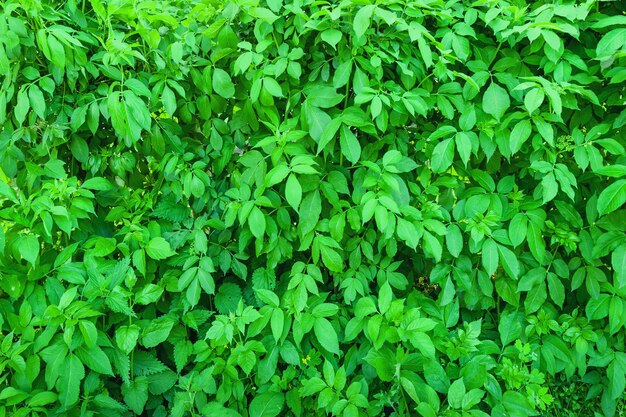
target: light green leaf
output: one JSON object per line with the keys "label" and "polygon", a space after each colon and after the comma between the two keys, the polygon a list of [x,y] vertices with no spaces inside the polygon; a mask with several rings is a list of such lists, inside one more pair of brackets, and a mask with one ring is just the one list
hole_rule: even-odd
{"label": "light green leaf", "polygon": [[176,99],[174,92],[166,85],[163,89],[161,96],[161,99],[166,112],[170,115],[173,115],[176,110],[177,106]]}
{"label": "light green leaf", "polygon": [[494,82],[492,82],[484,93],[482,104],[483,110],[488,114],[492,115],[499,121],[510,106],[510,100],[508,92],[503,88]]}
{"label": "light green leaf", "polygon": [[447,170],[452,164],[454,157],[454,150],[455,144],[451,137],[442,141],[436,145],[433,151],[431,159],[431,165],[434,173],[441,173]]}
{"label": "light green leaf", "polygon": [[482,250],[482,263],[486,271],[489,275],[493,275],[497,269],[499,262],[498,247],[493,239],[488,239],[483,243]]}
{"label": "light green leaf", "polygon": [[279,415],[284,405],[284,398],[282,393],[279,393],[270,391],[262,394],[256,395],[250,403],[249,412],[249,417],[275,417]]}
{"label": "light green leaf", "polygon": [[169,335],[173,327],[174,323],[172,320],[165,316],[156,320],[151,321],[147,327],[143,329],[143,334],[141,342],[144,347],[149,348],[154,347],[165,341]]}
{"label": "light green leaf", "polygon": [[345,86],[349,81],[352,69],[352,60],[348,60],[340,64],[335,71],[333,78],[333,87],[338,88]]}
{"label": "light green leaf", "polygon": [[29,89],[28,92],[30,102],[30,106],[33,110],[41,119],[45,119],[46,103],[42,92],[40,88],[36,84],[32,84]]}
{"label": "light green leaf", "polygon": [[451,255],[456,258],[459,256],[463,247],[463,237],[460,229],[456,224],[452,224],[448,226],[446,236],[446,246]]}
{"label": "light green leaf", "polygon": [[597,205],[598,213],[602,215],[610,213],[622,207],[626,202],[626,179],[620,179],[605,188],[600,194],[598,198]]}
{"label": "light green leaf", "polygon": [[17,95],[17,103],[14,109],[14,115],[18,125],[21,126],[24,122],[28,113],[29,107],[30,108],[28,95],[24,89],[21,89]]}
{"label": "light green leaf", "polygon": [[320,251],[323,263],[331,271],[338,272],[342,272],[344,268],[343,260],[340,254],[334,249],[324,245],[320,245]]}
{"label": "light green leaf", "polygon": [[28,262],[34,267],[39,254],[39,250],[40,250],[38,237],[34,235],[22,235],[18,241],[18,251],[21,257]]}
{"label": "light green leaf", "polygon": [[121,350],[127,354],[129,354],[134,348],[136,346],[140,331],[140,329],[137,325],[133,325],[123,326],[118,327],[115,333],[115,340],[117,345]]}
{"label": "light green leaf", "polygon": [[269,94],[273,96],[274,97],[283,97],[283,94],[282,89],[279,83],[274,79],[270,77],[264,77],[263,80],[263,86]]}
{"label": "light green leaf", "polygon": [[521,213],[517,213],[511,220],[508,231],[510,240],[514,247],[519,246],[526,238],[527,228],[528,222],[526,216]]}
{"label": "light green leaf", "polygon": [[363,36],[369,27],[371,22],[372,15],[376,7],[375,5],[366,5],[361,7],[355,15],[353,22],[353,28],[355,33],[357,37]]}
{"label": "light green leaf", "polygon": [[216,68],[213,73],[212,82],[213,89],[216,93],[222,97],[227,99],[233,97],[235,93],[235,88],[230,76],[227,72],[220,68]]}
{"label": "light green leaf", "polygon": [[285,192],[285,197],[289,205],[297,212],[302,198],[302,188],[295,174],[291,174],[288,178],[286,183]]}
{"label": "light green leaf", "polygon": [[51,33],[48,34],[47,42],[50,52],[50,58],[53,64],[57,66],[62,69],[65,69],[66,57],[65,50],[61,42]]}
{"label": "light green leaf", "polygon": [[348,161],[355,165],[359,161],[361,153],[361,147],[359,142],[355,135],[352,132],[348,126],[342,125],[340,133],[340,141],[341,151]]}
{"label": "light green leaf", "polygon": [[259,208],[255,206],[250,213],[248,220],[248,224],[253,235],[258,239],[262,238],[265,232],[266,224],[265,217],[263,213]]}
{"label": "light green leaf", "polygon": [[142,414],[146,403],[148,399],[148,380],[146,376],[141,376],[126,382],[121,387],[122,394],[124,401],[134,413],[140,415]]}
{"label": "light green leaf", "polygon": [[540,107],[544,100],[545,96],[543,89],[537,87],[530,90],[526,95],[524,99],[524,103],[527,111],[531,114]]}
{"label": "light green leaf", "polygon": [[314,86],[308,91],[307,96],[307,102],[315,107],[320,108],[330,108],[335,106],[339,103],[344,99],[344,95],[337,93],[335,88],[328,86],[318,85],[320,86]]}
{"label": "light green leaf", "polygon": [[157,260],[165,259],[173,255],[174,253],[171,249],[170,244],[164,238],[160,237],[156,237],[149,241],[145,248],[146,252],[150,258]]}
{"label": "light green leaf", "polygon": [[558,185],[555,178],[554,174],[551,172],[544,176],[543,177],[541,182],[543,193],[543,202],[544,204],[550,201],[556,197],[558,190]]}
{"label": "light green leaf", "polygon": [[285,319],[283,311],[279,308],[275,308],[272,313],[271,319],[270,323],[273,337],[276,342],[278,342],[282,334],[284,326]]}
{"label": "light green leaf", "polygon": [[392,301],[393,293],[388,281],[385,281],[380,290],[378,300],[379,312],[384,315],[388,310],[390,306]]}
{"label": "light green leaf", "polygon": [[64,364],[60,371],[57,383],[57,388],[59,391],[59,400],[63,406],[68,408],[78,402],[80,390],[80,385],[82,380],[85,376],[84,366],[75,354],[70,354],[65,360]]}
{"label": "light green leaf", "polygon": [[502,266],[505,271],[511,278],[516,279],[518,278],[520,271],[520,266],[516,254],[506,247],[502,245],[497,245],[499,255],[499,259]]}
{"label": "light green leaf", "polygon": [[339,346],[338,341],[337,334],[335,330],[329,321],[326,318],[320,317],[315,319],[314,328],[314,332],[317,339],[322,347],[332,353],[339,355]]}
{"label": "light green leaf", "polygon": [[339,42],[342,38],[342,34],[339,30],[333,29],[327,29],[321,33],[321,39],[325,42],[332,46],[334,48]]}
{"label": "light green leaf", "polygon": [[528,119],[524,119],[517,123],[514,127],[511,132],[510,139],[510,145],[511,155],[517,153],[521,148],[523,144],[527,141],[531,134],[532,130],[531,124]]}

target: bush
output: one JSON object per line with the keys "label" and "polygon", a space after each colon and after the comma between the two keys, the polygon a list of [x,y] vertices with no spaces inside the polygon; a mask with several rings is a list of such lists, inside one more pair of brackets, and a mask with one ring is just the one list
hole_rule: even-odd
{"label": "bush", "polygon": [[611,416],[623,406],[626,366],[626,153],[626,21],[624,2],[522,1],[385,1],[239,0],[235,1],[9,0],[0,5],[0,218],[0,416],[381,416],[560,416],[566,407],[579,415]]}

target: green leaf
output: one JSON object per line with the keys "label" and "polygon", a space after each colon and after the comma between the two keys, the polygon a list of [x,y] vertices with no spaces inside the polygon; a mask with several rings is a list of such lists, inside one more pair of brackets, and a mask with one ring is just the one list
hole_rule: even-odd
{"label": "green leaf", "polygon": [[96,326],[92,322],[85,320],[81,320],[79,323],[79,328],[85,342],[88,347],[95,347],[97,343],[97,339],[98,335]]}
{"label": "green leaf", "polygon": [[279,308],[275,308],[272,314],[270,323],[273,337],[276,342],[278,342],[282,334],[284,326],[285,320],[283,311]]}
{"label": "green leaf", "polygon": [[321,245],[320,248],[321,257],[324,264],[330,271],[338,272],[342,272],[344,270],[344,266],[342,258],[340,254],[334,249],[324,245]]}
{"label": "green leaf", "polygon": [[270,170],[266,176],[265,183],[266,187],[271,187],[277,184],[282,182],[289,174],[290,170],[287,164],[283,163],[276,166]]}
{"label": "green leaf", "polygon": [[75,132],[85,123],[87,111],[87,106],[81,106],[76,108],[75,108],[73,112],[70,121],[71,130]]}
{"label": "green leaf", "polygon": [[106,178],[100,177],[94,177],[88,179],[82,184],[82,188],[93,190],[105,191],[113,189],[113,185]]}
{"label": "green leaf", "polygon": [[232,417],[241,417],[241,414],[234,410],[225,407],[221,404],[217,402],[211,402],[203,406],[202,411],[203,415],[209,416]]}
{"label": "green leaf", "polygon": [[543,177],[541,182],[543,193],[543,202],[544,204],[554,199],[557,194],[558,190],[558,185],[555,178],[554,174],[551,172],[544,176]]}
{"label": "green leaf", "polygon": [[40,248],[39,241],[37,236],[31,235],[22,235],[18,241],[18,251],[22,259],[26,260],[28,262],[33,266],[35,266],[39,253]]}
{"label": "green leaf", "polygon": [[282,393],[272,392],[267,392],[262,394],[256,395],[250,404],[249,411],[250,417],[274,417],[278,416],[283,408],[284,402],[284,397]]}
{"label": "green leaf", "polygon": [[388,281],[386,281],[381,287],[379,294],[378,300],[379,312],[384,315],[388,310],[390,306],[392,301],[393,293]]}
{"label": "green leaf", "polygon": [[322,347],[332,353],[339,355],[339,347],[337,335],[336,331],[328,320],[322,317],[320,317],[315,319],[314,327],[314,332],[317,339]]}
{"label": "green leaf", "polygon": [[534,313],[541,308],[544,303],[547,299],[547,293],[545,284],[542,283],[530,290],[527,296],[524,305],[526,314],[530,314]]}
{"label": "green leaf", "polygon": [[201,293],[201,288],[199,280],[196,275],[196,278],[192,280],[192,282],[188,285],[185,293],[187,301],[188,301],[191,307],[195,307],[198,303],[200,299]]}
{"label": "green leaf", "polygon": [[353,22],[353,28],[355,33],[357,37],[363,36],[369,27],[371,23],[372,15],[377,6],[374,5],[365,5],[360,8],[355,15]]}
{"label": "green leaf", "polygon": [[517,153],[530,136],[532,130],[531,125],[529,120],[525,119],[517,123],[512,130],[510,137],[510,145],[511,155]]}
{"label": "green leaf", "polygon": [[510,100],[508,92],[503,88],[494,82],[492,82],[483,95],[482,106],[485,113],[492,115],[498,120],[500,120],[510,106]]}
{"label": "green leaf", "polygon": [[304,198],[300,207],[299,220],[299,224],[298,226],[302,235],[304,235],[315,229],[321,213],[321,200],[319,192],[315,190],[308,193]]}
{"label": "green leaf", "polygon": [[624,47],[626,36],[626,28],[616,28],[606,33],[598,43],[596,47],[596,53],[597,57],[602,58],[608,57],[620,49],[624,49]]}
{"label": "green leaf", "polygon": [[46,107],[46,103],[42,92],[40,88],[36,84],[32,84],[29,89],[28,93],[30,104],[30,106],[34,111],[41,119],[45,119]]}
{"label": "green leaf", "polygon": [[333,87],[338,88],[345,86],[349,81],[352,70],[352,60],[348,60],[340,64],[337,68],[334,74],[333,79]]}
{"label": "green leaf", "polygon": [[165,341],[169,335],[172,329],[174,324],[172,320],[165,317],[164,319],[154,320],[150,322],[148,326],[144,328],[142,337],[141,342],[144,347],[149,348],[154,347]]}
{"label": "green leaf", "polygon": [[458,132],[455,136],[455,142],[457,150],[465,166],[468,164],[471,155],[472,147],[471,140],[466,132]]}
{"label": "green leaf", "polygon": [[482,246],[482,263],[486,271],[489,275],[493,275],[497,269],[499,263],[498,246],[493,239],[487,239]]}
{"label": "green leaf", "polygon": [[446,246],[448,250],[453,257],[458,258],[463,248],[463,237],[460,229],[456,224],[452,224],[448,226],[446,236]]}
{"label": "green leaf", "polygon": [[28,113],[30,105],[29,104],[29,99],[25,90],[21,89],[17,95],[17,103],[14,109],[14,115],[17,122],[18,126],[21,126],[24,122]]}
{"label": "green leaf", "polygon": [[626,244],[622,244],[616,248],[613,252],[611,256],[611,264],[615,273],[615,284],[617,288],[622,288],[626,287]]}
{"label": "green leaf", "polygon": [[134,413],[139,415],[142,414],[148,399],[148,380],[146,376],[141,376],[126,382],[121,387],[122,394],[124,401]]}
{"label": "green leaf", "polygon": [[95,346],[90,348],[82,347],[78,348],[76,351],[77,356],[79,357],[83,364],[99,374],[112,376],[114,375],[110,361],[104,352],[100,347]]}
{"label": "green leaf", "polygon": [[319,86],[313,86],[307,93],[307,102],[313,106],[317,108],[330,108],[335,106],[339,103],[344,99],[344,95],[337,93],[335,88],[328,86],[317,85]]}
{"label": "green leaf", "polygon": [[532,89],[528,92],[524,98],[524,104],[529,114],[531,114],[542,105],[543,101],[544,101],[545,95],[544,91],[541,88],[537,87]]}
{"label": "green leaf", "polygon": [[602,215],[613,212],[623,206],[626,202],[626,179],[620,179],[605,188],[600,194],[597,201],[598,214]]}
{"label": "green leaf", "polygon": [[264,77],[263,80],[263,86],[267,91],[268,93],[274,97],[283,97],[283,94],[282,89],[279,83],[274,79],[270,77]]}
{"label": "green leaf", "polygon": [[54,36],[50,33],[47,39],[47,45],[50,51],[50,58],[53,64],[61,69],[65,68],[66,61],[66,57],[65,50],[61,42]]}
{"label": "green leaf", "polygon": [[327,146],[330,141],[334,139],[337,132],[341,126],[342,122],[340,118],[335,118],[330,121],[326,126],[323,131],[319,139],[317,151],[318,154],[324,150]]}
{"label": "green leaf", "polygon": [[248,224],[252,233],[257,239],[261,239],[265,233],[266,225],[265,217],[262,211],[258,207],[254,206],[248,218]]}
{"label": "green leaf", "polygon": [[302,198],[302,188],[295,174],[291,174],[288,178],[286,183],[285,192],[285,197],[289,205],[297,212]]}
{"label": "green leaf", "polygon": [[83,139],[78,136],[75,136],[72,141],[71,146],[71,150],[72,154],[79,162],[83,163],[87,163],[89,158],[89,148],[87,142]]}
{"label": "green leaf", "polygon": [[550,296],[557,306],[562,307],[565,299],[565,289],[563,284],[557,276],[557,275],[551,272],[547,274],[547,278],[548,288]]}
{"label": "green leaf", "polygon": [[[218,292],[215,297],[215,304],[219,312],[223,313],[227,313],[234,312],[242,298],[242,294],[240,289],[238,285],[231,283],[223,283],[219,288]],[[214,291],[210,293],[214,293]]]}
{"label": "green leaf", "polygon": [[592,298],[588,301],[585,309],[588,320],[599,320],[604,318],[608,316],[609,312],[610,303],[611,297],[607,294],[601,294],[596,298]]}
{"label": "green leaf", "polygon": [[80,385],[82,380],[85,376],[84,366],[75,354],[69,354],[66,359],[63,366],[60,371],[57,386],[59,393],[59,400],[64,407],[68,408],[78,402],[80,390]]}
{"label": "green leaf", "polygon": [[510,417],[527,417],[536,414],[534,410],[529,403],[526,397],[522,394],[518,392],[512,391],[506,391],[502,398],[502,403],[507,412]]}
{"label": "green leaf", "polygon": [[305,381],[300,391],[300,395],[303,397],[307,397],[317,393],[327,387],[326,383],[322,379],[318,377],[313,377]]}
{"label": "green leaf", "polygon": [[520,266],[517,257],[514,252],[502,245],[497,245],[499,255],[499,259],[502,267],[509,276],[514,279],[518,278],[520,271]]}
{"label": "green leaf", "polygon": [[150,258],[157,260],[165,259],[173,255],[174,253],[171,249],[170,244],[164,238],[160,237],[156,237],[151,239],[145,247],[146,252]]}
{"label": "green leaf", "polygon": [[212,82],[213,90],[219,95],[224,98],[229,99],[235,95],[235,88],[230,76],[227,72],[220,68],[216,68],[213,72]]}
{"label": "green leaf", "polygon": [[526,217],[521,213],[517,213],[511,220],[508,231],[510,240],[514,247],[518,246],[526,239],[527,229],[528,222]]}
{"label": "green leaf", "polygon": [[161,96],[161,99],[166,112],[170,115],[173,115],[176,110],[177,106],[176,99],[174,92],[166,85],[163,89]]}
{"label": "green leaf", "polygon": [[163,288],[154,284],[148,284],[139,291],[135,297],[135,302],[139,304],[145,305],[156,302],[161,296],[163,292]]}
{"label": "green leaf", "polygon": [[447,170],[452,164],[454,157],[454,150],[455,144],[451,137],[438,143],[435,147],[432,153],[431,161],[431,165],[434,173],[441,173]]}
{"label": "green leaf", "polygon": [[361,153],[361,147],[359,142],[355,135],[352,132],[348,126],[342,125],[340,133],[340,139],[341,151],[348,161],[355,165],[359,161]]}
{"label": "green leaf", "polygon": [[321,39],[325,42],[332,46],[334,49],[336,46],[342,38],[342,34],[339,30],[333,29],[327,29],[321,33]]}
{"label": "green leaf", "polygon": [[427,231],[424,231],[423,237],[424,247],[425,253],[433,257],[438,263],[442,257],[443,249],[442,245],[437,238]]}
{"label": "green leaf", "polygon": [[459,409],[462,407],[463,398],[466,393],[466,389],[462,378],[452,383],[449,388],[448,393],[448,402],[452,408]]}
{"label": "green leaf", "polygon": [[127,326],[121,326],[116,329],[115,334],[115,341],[118,347],[124,352],[128,354],[133,350],[137,343],[139,337],[140,329],[137,325],[129,325]]}
{"label": "green leaf", "polygon": [[512,342],[516,340],[520,337],[522,330],[522,325],[520,319],[520,315],[517,313],[509,313],[507,314],[502,314],[499,319],[498,328],[498,332],[500,335],[500,339],[503,347],[507,346]]}

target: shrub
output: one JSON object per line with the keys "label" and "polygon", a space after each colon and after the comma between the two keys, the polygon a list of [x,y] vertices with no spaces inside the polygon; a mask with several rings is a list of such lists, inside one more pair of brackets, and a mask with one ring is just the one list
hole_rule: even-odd
{"label": "shrub", "polygon": [[612,416],[624,397],[626,298],[626,109],[626,20],[623,2],[409,1],[216,0],[100,0],[36,1],[9,0],[0,5],[0,219],[0,416],[23,416],[407,416],[517,417],[554,414],[569,406],[582,414]]}

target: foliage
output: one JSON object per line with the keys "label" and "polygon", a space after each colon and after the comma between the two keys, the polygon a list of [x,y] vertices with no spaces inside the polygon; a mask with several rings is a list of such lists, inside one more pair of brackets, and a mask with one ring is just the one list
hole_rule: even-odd
{"label": "foliage", "polygon": [[623,408],[626,367],[626,153],[626,19],[623,2],[491,0],[471,2],[434,0],[342,1],[284,0],[138,0],[6,0],[0,4],[0,416],[323,416],[522,417],[563,411],[573,391],[581,414],[611,416]]}

